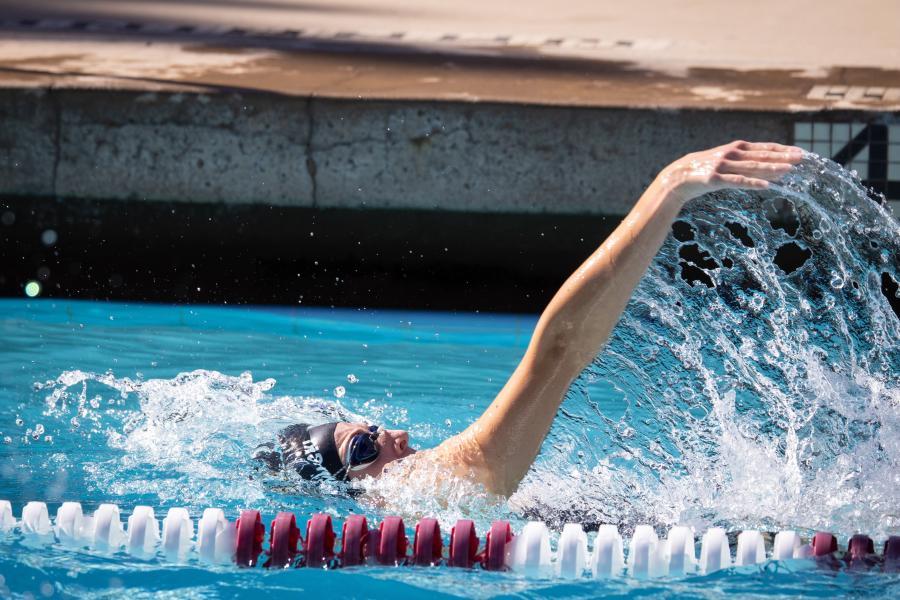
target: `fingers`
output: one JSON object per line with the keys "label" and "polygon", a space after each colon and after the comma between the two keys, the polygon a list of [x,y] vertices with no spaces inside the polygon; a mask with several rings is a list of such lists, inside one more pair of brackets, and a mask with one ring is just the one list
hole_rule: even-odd
{"label": "fingers", "polygon": [[777,163],[786,163],[797,164],[802,160],[803,156],[802,150],[777,151],[747,150],[734,149],[725,154],[724,158],[731,160],[738,160]]}
{"label": "fingers", "polygon": [[791,171],[793,164],[789,162],[766,162],[750,160],[726,160],[722,161],[719,170],[719,174],[733,174],[762,179],[771,180],[777,179]]}
{"label": "fingers", "polygon": [[736,174],[720,174],[717,178],[729,188],[763,190],[769,188],[769,181],[762,179]]}
{"label": "fingers", "polygon": [[802,157],[803,151],[801,148],[774,143],[763,143],[753,142],[740,141],[734,142],[734,146],[739,150],[746,151],[763,151],[787,153],[799,153]]}

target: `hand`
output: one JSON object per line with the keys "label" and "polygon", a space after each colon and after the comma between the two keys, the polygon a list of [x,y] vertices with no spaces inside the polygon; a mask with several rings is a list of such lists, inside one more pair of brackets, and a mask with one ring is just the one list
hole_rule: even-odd
{"label": "hand", "polygon": [[797,147],[771,143],[754,143],[742,141],[735,141],[728,144],[711,149],[689,154],[672,163],[661,172],[659,181],[683,203],[695,197],[711,192],[724,189],[767,189],[770,182],[778,179],[789,172],[793,166],[801,161],[805,151]]}

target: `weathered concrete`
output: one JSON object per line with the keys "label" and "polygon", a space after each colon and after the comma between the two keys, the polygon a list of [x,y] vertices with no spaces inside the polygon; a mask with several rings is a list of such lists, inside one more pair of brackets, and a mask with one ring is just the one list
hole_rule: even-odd
{"label": "weathered concrete", "polygon": [[309,206],[312,202],[312,183],[306,169],[306,148],[309,136],[308,102],[302,99],[236,94],[208,95],[196,94],[104,93],[101,99],[96,93],[69,90],[53,93],[58,104],[59,140],[54,195],[65,197],[186,201],[193,202],[262,203],[278,205]]}
{"label": "weathered concrete", "polygon": [[49,196],[55,193],[54,175],[58,152],[57,140],[59,111],[55,100],[46,89],[36,88],[23,90],[0,89],[0,159],[0,187],[3,191],[38,196]]}
{"label": "weathered concrete", "polygon": [[658,170],[674,157],[689,151],[743,137],[788,141],[791,122],[782,115],[764,113],[683,111],[678,114],[645,110],[589,109],[488,104],[347,101],[246,93],[200,94],[194,93],[56,90],[52,91],[3,91],[1,149],[11,176],[0,179],[0,193],[14,195],[278,205],[300,207],[440,209],[459,211],[622,215]]}
{"label": "weathered concrete", "polygon": [[623,214],[661,167],[684,152],[738,138],[789,139],[789,121],[777,115],[761,113],[702,113],[687,111],[679,114],[639,111],[498,105],[494,104],[398,103],[315,100],[312,105],[313,133],[310,154],[316,165],[316,205],[324,207],[368,207],[432,209],[483,212],[546,212],[576,214]]}

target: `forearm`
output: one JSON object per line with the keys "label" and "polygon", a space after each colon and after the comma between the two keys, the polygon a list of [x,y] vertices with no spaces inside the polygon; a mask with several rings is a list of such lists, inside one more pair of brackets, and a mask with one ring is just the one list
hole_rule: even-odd
{"label": "forearm", "polygon": [[683,203],[659,177],[645,192],[625,219],[597,250],[569,277],[548,305],[538,322],[529,347],[513,375],[484,414],[464,435],[471,438],[492,463],[504,466],[500,472],[487,468],[486,482],[490,488],[501,493],[511,493],[531,465],[566,393],[572,382],[596,355],[614,327],[632,292],[664,240]]}
{"label": "forearm", "polygon": [[664,241],[683,204],[665,176],[661,175],[648,188],[626,217],[603,243],[566,281],[544,310],[536,330],[534,343],[558,346],[556,353],[567,369],[567,374],[573,379],[590,363],[610,335],[635,288]]}

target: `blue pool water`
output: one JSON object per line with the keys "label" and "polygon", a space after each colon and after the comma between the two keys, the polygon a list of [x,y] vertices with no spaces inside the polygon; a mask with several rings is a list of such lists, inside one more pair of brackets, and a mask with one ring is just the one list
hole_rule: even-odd
{"label": "blue pool water", "polygon": [[[896,221],[867,197],[853,177],[828,162],[810,159],[785,187],[763,195],[726,194],[694,201],[641,284],[607,347],[573,387],[534,468],[513,498],[492,498],[471,485],[450,480],[413,482],[403,491],[392,491],[390,477],[357,497],[298,489],[295,483],[268,479],[253,471],[247,450],[290,422],[338,417],[368,420],[410,430],[413,446],[429,447],[471,424],[504,383],[527,344],[536,317],[313,309],[190,307],[51,300],[0,299],[0,499],[11,499],[17,516],[26,500],[46,500],[52,515],[64,500],[79,500],[89,512],[104,502],[154,506],[159,516],[172,506],[186,506],[195,518],[208,506],[222,507],[232,519],[241,508],[259,508],[267,520],[283,509],[303,516],[325,510],[338,521],[356,511],[374,518],[400,513],[410,526],[419,516],[437,516],[445,533],[458,517],[473,518],[482,534],[492,519],[507,518],[517,530],[530,518],[541,518],[558,531],[565,522],[618,523],[626,536],[639,524],[709,527],[835,531],[842,539],[860,530],[880,540],[900,530],[900,325],[880,285],[886,272],[897,280],[900,234]],[[802,562],[736,568],[705,576],[644,581],[626,579],[568,582],[477,570],[397,568],[270,572],[151,559],[30,545],[15,533],[0,538],[0,595],[246,596],[296,591],[343,596],[673,596],[897,596],[900,578],[876,573],[830,572]],[[810,254],[796,270],[779,265],[779,253],[789,243]],[[778,210],[790,225],[784,228],[771,215]],[[692,279],[693,266],[710,281]]]}

